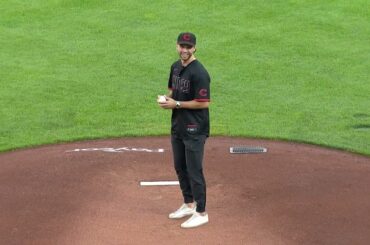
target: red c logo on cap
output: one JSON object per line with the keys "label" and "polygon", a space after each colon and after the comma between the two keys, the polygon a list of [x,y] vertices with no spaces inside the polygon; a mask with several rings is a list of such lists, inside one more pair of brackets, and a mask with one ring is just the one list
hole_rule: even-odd
{"label": "red c logo on cap", "polygon": [[190,35],[188,34],[184,34],[183,36],[183,40],[188,41],[190,40]]}

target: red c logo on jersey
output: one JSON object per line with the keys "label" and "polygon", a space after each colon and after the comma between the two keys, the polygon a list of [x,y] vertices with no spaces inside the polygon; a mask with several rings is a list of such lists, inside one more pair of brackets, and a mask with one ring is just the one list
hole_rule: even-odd
{"label": "red c logo on jersey", "polygon": [[203,97],[206,97],[207,95],[207,89],[202,89],[199,91],[199,95]]}

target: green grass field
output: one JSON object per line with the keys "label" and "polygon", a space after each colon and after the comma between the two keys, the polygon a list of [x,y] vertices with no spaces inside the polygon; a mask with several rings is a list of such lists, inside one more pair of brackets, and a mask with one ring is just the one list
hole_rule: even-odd
{"label": "green grass field", "polygon": [[156,103],[156,95],[166,93],[169,67],[177,58],[175,43],[178,32],[191,31],[197,34],[198,40],[197,58],[206,66],[212,77],[211,128],[212,135],[226,135],[289,140],[317,144],[370,155],[370,4],[367,0],[339,1],[260,1],[210,1],[202,4],[198,1],[177,1],[57,0],[3,0],[0,7],[0,151],[23,147],[82,139],[169,134],[170,112],[159,109]]}

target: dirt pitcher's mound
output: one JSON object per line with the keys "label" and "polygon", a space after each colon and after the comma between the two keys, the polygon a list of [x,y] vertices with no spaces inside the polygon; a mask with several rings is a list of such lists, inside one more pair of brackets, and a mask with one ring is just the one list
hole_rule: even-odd
{"label": "dirt pitcher's mound", "polygon": [[[89,244],[261,244],[370,244],[370,197],[369,193],[370,179],[370,158],[363,156],[301,144],[237,138],[213,137],[206,142],[205,171],[207,183],[207,206],[210,222],[205,226],[188,230],[181,229],[180,224],[185,220],[170,220],[167,215],[181,205],[182,200],[178,186],[140,186],[140,181],[177,180],[173,169],[169,137],[152,138],[129,138],[113,140],[90,141],[21,150],[0,154],[0,244],[72,245]],[[229,147],[241,145],[267,147],[267,153],[251,154],[230,154]]]}

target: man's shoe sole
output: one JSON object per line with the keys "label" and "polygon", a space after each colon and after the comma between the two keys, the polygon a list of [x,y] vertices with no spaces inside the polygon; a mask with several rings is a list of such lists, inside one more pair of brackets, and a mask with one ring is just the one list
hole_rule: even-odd
{"label": "man's shoe sole", "polygon": [[210,221],[206,221],[208,222],[203,223],[193,226],[183,226],[181,223],[181,228],[188,229],[195,228],[206,224]]}
{"label": "man's shoe sole", "polygon": [[179,219],[189,216],[193,215],[193,213],[188,213],[190,214],[184,214],[180,216],[177,216],[173,217],[169,216],[170,219]]}

